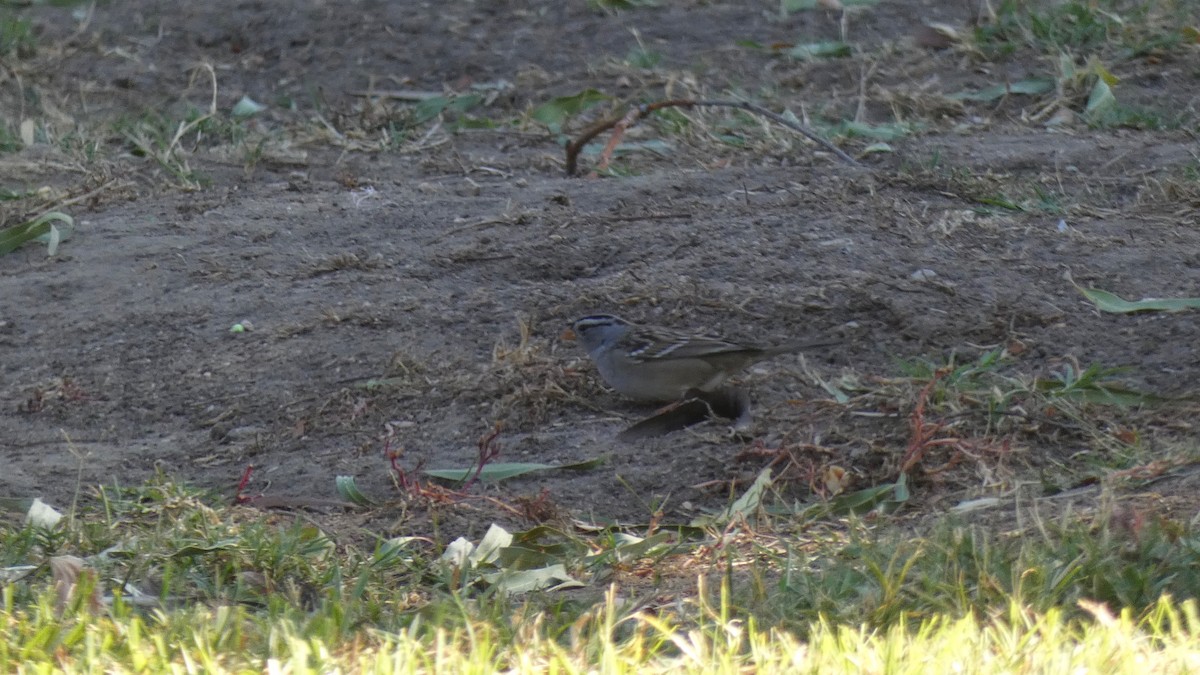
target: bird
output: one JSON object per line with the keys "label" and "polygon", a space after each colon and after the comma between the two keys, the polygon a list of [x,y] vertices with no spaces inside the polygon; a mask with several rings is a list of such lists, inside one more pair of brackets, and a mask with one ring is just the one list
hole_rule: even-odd
{"label": "bird", "polygon": [[718,337],[688,334],[664,328],[637,324],[611,314],[595,314],[576,319],[564,333],[563,338],[575,338],[588,353],[604,381],[618,393],[628,398],[644,402],[667,402],[680,400],[689,390],[714,391],[732,375],[753,364],[778,355],[839,343],[834,341],[794,343],[768,347],[742,344]]}

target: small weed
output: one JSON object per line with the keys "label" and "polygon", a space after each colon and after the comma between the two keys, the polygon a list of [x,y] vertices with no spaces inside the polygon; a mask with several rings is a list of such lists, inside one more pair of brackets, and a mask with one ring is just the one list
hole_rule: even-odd
{"label": "small weed", "polygon": [[[925,474],[939,474],[964,462],[991,477],[1005,464],[1015,444],[1057,448],[1075,445],[1090,447],[1081,472],[1058,467],[1066,483],[1145,461],[1146,447],[1135,428],[1122,422],[1129,407],[1159,403],[1160,399],[1129,388],[1114,378],[1121,370],[1095,365],[1083,369],[1070,359],[1044,376],[1019,373],[1015,359],[1002,349],[988,351],[971,363],[939,365],[921,360],[903,366],[912,379],[910,385],[921,389],[893,389],[890,395],[907,401],[898,405],[913,409],[909,416],[910,439],[897,471],[907,474],[919,466]],[[1039,452],[1035,464],[1056,463],[1053,452]]]}
{"label": "small weed", "polygon": [[1047,398],[1092,403],[1110,404],[1123,406],[1151,404],[1159,401],[1156,397],[1131,390],[1116,382],[1114,377],[1127,369],[1109,368],[1094,364],[1082,369],[1076,364],[1068,362],[1045,378],[1038,379],[1035,383],[1036,390]]}
{"label": "small weed", "polygon": [[100,137],[90,137],[74,130],[60,136],[57,140],[58,148],[65,153],[76,158],[84,165],[93,165],[102,158],[103,142]]}
{"label": "small weed", "polygon": [[653,122],[657,130],[664,135],[669,136],[677,136],[685,134],[693,125],[692,121],[683,113],[675,109],[667,109],[661,111],[653,118]]}
{"label": "small weed", "polygon": [[[983,207],[994,207],[1008,211],[1024,213],[1039,213],[1051,215],[1061,215],[1067,211],[1062,202],[1063,195],[1051,192],[1041,185],[1034,182],[1029,188],[1029,194],[1016,197],[1011,196],[1003,192],[991,195],[983,195],[975,197],[975,201]],[[993,209],[987,208],[979,208],[982,213],[990,213]]]}
{"label": "small weed", "polygon": [[0,124],[0,152],[14,152],[22,149],[24,145],[18,134],[13,131],[8,124]]}
{"label": "small weed", "polygon": [[126,118],[118,121],[114,126],[116,133],[125,140],[132,153],[136,156],[154,160],[186,189],[195,189],[205,184],[205,179],[191,169],[188,159],[191,151],[183,145],[185,139],[190,139],[194,148],[206,131],[212,133],[218,125],[211,121],[212,114],[203,114],[193,108],[182,121],[151,110],[137,119]]}
{"label": "small weed", "polygon": [[1004,348],[997,348],[984,353],[972,362],[956,365],[953,359],[946,365],[938,365],[929,361],[919,360],[900,364],[902,372],[918,381],[937,381],[927,401],[936,406],[947,406],[951,412],[959,413],[966,407],[977,407],[981,404],[988,411],[989,416],[1007,411],[1014,398],[1024,389],[1019,382],[1000,373],[1013,362]]}
{"label": "small weed", "polygon": [[631,49],[625,58],[625,63],[632,67],[642,69],[651,69],[659,64],[663,57],[661,53],[649,50],[639,44],[638,46]]}
{"label": "small weed", "polygon": [[1040,212],[1055,215],[1062,215],[1065,211],[1061,203],[1061,197],[1048,191],[1042,185],[1034,184],[1032,187],[1036,200],[1036,210]]}
{"label": "small weed", "polygon": [[7,10],[0,10],[0,57],[14,57],[22,59],[33,56],[36,46],[36,39],[33,32],[32,24],[28,19],[18,16]]}

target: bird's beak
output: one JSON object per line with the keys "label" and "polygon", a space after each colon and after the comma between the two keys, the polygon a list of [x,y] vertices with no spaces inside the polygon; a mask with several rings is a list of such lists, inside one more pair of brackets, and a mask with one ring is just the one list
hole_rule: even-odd
{"label": "bird's beak", "polygon": [[560,339],[567,341],[573,341],[577,339],[577,336],[574,330],[570,327],[567,327],[560,335]]}

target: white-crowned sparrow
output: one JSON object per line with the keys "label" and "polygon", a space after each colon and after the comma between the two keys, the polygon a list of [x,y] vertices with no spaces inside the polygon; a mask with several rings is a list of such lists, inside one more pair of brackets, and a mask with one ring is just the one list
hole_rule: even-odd
{"label": "white-crowned sparrow", "polygon": [[775,347],[762,347],[739,344],[716,337],[691,335],[655,327],[637,325],[613,315],[601,314],[583,317],[573,322],[569,330],[587,351],[605,382],[622,395],[636,400],[660,402],[677,400],[691,389],[710,391],[718,387],[731,375],[754,363],[777,355],[836,343],[831,341],[789,344]]}

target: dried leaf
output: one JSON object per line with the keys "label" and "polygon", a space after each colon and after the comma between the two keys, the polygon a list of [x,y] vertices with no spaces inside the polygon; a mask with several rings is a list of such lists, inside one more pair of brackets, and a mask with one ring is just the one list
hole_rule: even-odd
{"label": "dried leaf", "polygon": [[[83,560],[74,556],[65,555],[51,557],[49,562],[56,595],[56,611],[60,614],[67,608],[74,593],[79,584],[80,577],[84,575],[91,575],[93,582],[95,578],[94,573],[90,570],[85,570],[85,564]],[[88,607],[91,611],[98,611],[102,605],[99,589],[92,583],[92,592],[87,601]]]}
{"label": "dried leaf", "polygon": [[852,480],[852,477],[847,470],[839,466],[830,466],[825,469],[823,478],[827,495],[834,496],[840,494],[848,487]]}
{"label": "dried leaf", "polygon": [[947,24],[933,22],[923,24],[917,28],[914,38],[917,45],[929,49],[945,49],[959,43],[963,40],[955,28]]}

